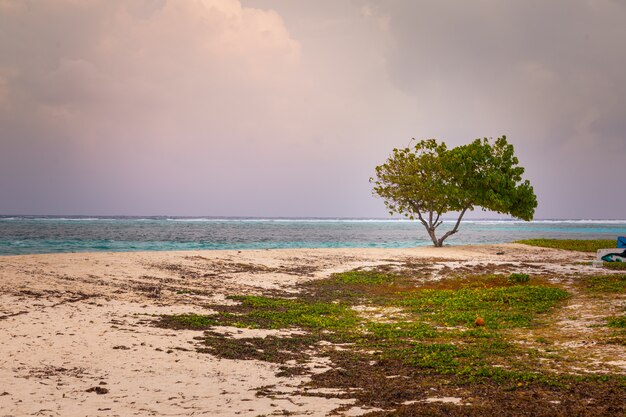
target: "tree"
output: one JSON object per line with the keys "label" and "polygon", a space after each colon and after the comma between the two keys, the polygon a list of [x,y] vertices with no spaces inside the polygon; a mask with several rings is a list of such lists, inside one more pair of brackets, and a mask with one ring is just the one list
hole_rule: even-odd
{"label": "tree", "polygon": [[[439,143],[434,139],[423,140],[417,143],[414,148],[394,149],[391,155],[384,164],[376,167],[376,176],[369,179],[373,186],[373,193],[382,198],[390,213],[402,214],[411,219],[417,218],[426,229],[435,247],[441,247],[446,239],[457,232],[462,219],[467,211],[479,207],[525,220],[532,220],[537,203],[533,189],[528,180],[522,181],[523,167],[518,166],[519,160],[514,154],[514,147],[502,136],[492,143],[489,139],[477,139],[469,144],[448,149],[444,142]],[[456,210],[459,214],[453,228],[437,239],[436,230],[442,223],[442,214]]]}

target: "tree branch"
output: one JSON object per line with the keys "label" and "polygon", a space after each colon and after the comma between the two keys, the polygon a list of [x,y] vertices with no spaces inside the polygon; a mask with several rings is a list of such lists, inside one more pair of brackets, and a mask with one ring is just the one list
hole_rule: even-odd
{"label": "tree branch", "polygon": [[463,217],[465,213],[468,209],[470,207],[466,206],[462,211],[460,214],[458,219],[453,230],[455,234],[457,230],[458,232],[458,228]]}
{"label": "tree branch", "polygon": [[421,213],[421,209],[419,205],[415,201],[409,200],[409,203],[413,211],[413,212],[417,213],[418,217],[418,218],[423,225],[428,230],[429,227],[428,224],[423,217]]}
{"label": "tree branch", "polygon": [[448,237],[454,234],[458,231],[458,228],[463,217],[465,213],[468,209],[470,207],[466,206],[461,212],[453,229],[447,232],[438,240],[439,246],[443,246],[443,241]]}
{"label": "tree branch", "polygon": [[435,228],[432,223],[432,211],[429,212],[430,218],[429,216],[430,224],[425,220],[421,213],[419,204],[414,201],[410,200],[409,199],[409,203],[413,211],[413,212],[417,213],[419,219],[427,231],[432,240],[434,245],[437,246],[437,241],[435,233]]}
{"label": "tree branch", "polygon": [[418,217],[421,222],[427,229],[428,231],[429,227],[428,224],[423,217],[420,211],[418,209],[417,211]]}

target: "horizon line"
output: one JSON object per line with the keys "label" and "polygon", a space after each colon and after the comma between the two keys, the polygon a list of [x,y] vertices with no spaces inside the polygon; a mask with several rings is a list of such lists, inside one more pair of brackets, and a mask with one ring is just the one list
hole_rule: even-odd
{"label": "horizon line", "polygon": [[[93,218],[107,218],[114,219],[119,218],[152,219],[227,219],[237,220],[239,219],[270,220],[378,220],[415,221],[419,222],[419,219],[409,219],[405,217],[376,217],[356,216],[352,217],[346,216],[234,216],[212,215],[175,215],[161,214],[151,215],[97,214],[0,214],[0,219],[15,218],[78,218],[86,219]],[[626,222],[626,219],[610,218],[537,218],[526,222],[539,221],[622,221]],[[526,221],[521,219],[510,217],[495,218],[481,217],[466,217],[461,221],[470,220],[499,221]],[[445,217],[440,220],[448,221],[452,220],[456,221],[457,217]]]}

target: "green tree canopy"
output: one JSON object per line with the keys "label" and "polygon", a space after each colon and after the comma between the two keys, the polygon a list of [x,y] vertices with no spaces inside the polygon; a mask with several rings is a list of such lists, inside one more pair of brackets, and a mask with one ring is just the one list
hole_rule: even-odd
{"label": "green tree canopy", "polygon": [[[532,219],[537,203],[533,189],[528,180],[522,180],[523,167],[518,166],[519,161],[514,154],[514,148],[503,135],[493,143],[487,139],[477,139],[469,144],[448,149],[444,142],[439,143],[434,139],[423,140],[417,143],[414,148],[394,149],[391,155],[384,164],[376,167],[376,176],[370,179],[374,193],[382,198],[390,213],[402,214],[411,219],[419,219],[426,229],[435,246],[440,247],[446,238],[457,232],[461,221],[466,212],[477,207],[516,217],[527,221]],[[436,238],[436,229],[442,224],[441,215],[451,211],[459,211],[459,216],[453,228],[445,233],[441,238]]]}

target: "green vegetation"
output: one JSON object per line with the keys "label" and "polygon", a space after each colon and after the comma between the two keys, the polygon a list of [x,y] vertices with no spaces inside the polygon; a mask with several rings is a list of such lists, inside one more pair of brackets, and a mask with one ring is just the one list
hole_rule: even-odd
{"label": "green vegetation", "polygon": [[331,281],[335,283],[346,284],[363,284],[367,285],[384,284],[391,284],[395,282],[397,278],[392,275],[376,271],[366,271],[359,270],[355,271],[351,271],[339,274],[333,274]]}
{"label": "green vegetation", "polygon": [[[526,274],[470,274],[433,281],[425,281],[406,267],[399,272],[357,270],[302,284],[299,295],[274,292],[270,295],[230,296],[239,304],[209,306],[216,313],[205,315],[187,314],[162,316],[155,322],[160,327],[199,330],[196,351],[223,358],[245,360],[253,359],[279,364],[279,376],[308,375],[309,381],[302,389],[305,396],[309,389],[338,389],[357,399],[357,405],[381,408],[394,411],[374,412],[368,415],[458,415],[459,406],[418,402],[427,391],[439,396],[464,396],[472,404],[462,406],[467,415],[485,416],[497,414],[505,403],[529,415],[589,415],[589,398],[601,398],[617,412],[626,410],[622,399],[626,397],[626,377],[615,375],[587,375],[569,374],[562,367],[573,359],[558,355],[558,337],[546,325],[551,322],[551,315],[571,294],[541,276],[533,276],[532,286]],[[576,278],[579,288],[611,297],[626,291],[626,274]],[[625,342],[626,317],[608,317],[606,343],[622,346]],[[213,326],[283,330],[279,333],[257,337],[231,338]],[[327,369],[312,374],[309,367],[313,356],[325,356],[333,364]],[[272,396],[272,389],[259,389],[258,396]],[[563,401],[558,404],[551,402],[554,397]],[[478,316],[485,322],[477,326]]]}
{"label": "green vegetation", "polygon": [[528,274],[520,273],[511,273],[508,278],[509,282],[522,284],[520,283],[525,283],[529,282],[530,278]]}
{"label": "green vegetation", "polygon": [[557,303],[567,297],[567,292],[558,288],[535,286],[516,286],[511,287],[481,288],[463,288],[455,290],[424,290],[398,301],[398,305],[408,306],[412,312],[422,315],[427,314],[428,319],[441,325],[450,326],[463,325],[472,326],[477,316],[483,317],[487,327],[496,329],[501,328],[529,327],[535,315],[547,312]]}
{"label": "green vegetation", "polygon": [[[445,239],[456,233],[465,213],[477,207],[502,213],[526,220],[532,220],[537,202],[532,186],[528,181],[522,181],[523,167],[518,166],[518,160],[515,156],[513,146],[502,136],[492,143],[487,139],[477,139],[469,144],[448,149],[444,142],[438,143],[435,139],[423,140],[417,143],[414,148],[394,149],[391,155],[384,164],[376,167],[376,177],[370,178],[374,193],[382,198],[390,213],[402,214],[411,219],[419,219],[436,247],[442,246]],[[461,212],[453,228],[437,238],[437,228],[442,224],[441,215],[451,211]]]}
{"label": "green vegetation", "polygon": [[582,278],[581,284],[590,291],[598,293],[626,293],[626,274],[611,274],[607,275],[601,275]]}
{"label": "green vegetation", "polygon": [[[500,275],[481,275],[445,280],[429,286],[410,285],[411,277],[374,271],[352,271],[308,284],[299,298],[256,296],[234,296],[229,298],[241,302],[236,306],[212,306],[218,313],[206,316],[190,315],[163,316],[159,323],[162,327],[206,329],[213,325],[271,329],[301,329],[307,333],[281,338],[252,338],[235,340],[210,332],[205,333],[201,350],[224,357],[246,359],[254,358],[281,363],[288,359],[305,360],[305,351],[321,341],[352,345],[351,360],[358,360],[363,355],[382,361],[392,361],[403,366],[416,367],[427,373],[450,375],[469,380],[496,378],[500,381],[511,380],[528,382],[544,376],[533,376],[526,371],[529,362],[528,353],[507,340],[508,330],[535,326],[537,317],[548,313],[569,295],[565,290],[544,283],[540,285],[519,285]],[[478,315],[485,319],[484,327],[476,327],[474,323]],[[492,368],[506,364],[508,369]],[[377,352],[366,355],[365,351]]]}
{"label": "green vegetation", "polygon": [[166,327],[176,329],[194,329],[198,330],[207,329],[217,324],[217,322],[211,318],[211,316],[192,314],[181,314],[179,315],[171,315],[163,316],[161,320],[162,327]]}
{"label": "green vegetation", "polygon": [[619,270],[626,270],[626,262],[603,262],[603,267],[608,269]]}
{"label": "green vegetation", "polygon": [[527,240],[519,240],[514,242],[528,245],[566,250],[588,252],[595,252],[599,249],[613,248],[617,245],[615,240],[577,240],[555,239],[529,239]]}
{"label": "green vegetation", "polygon": [[609,327],[620,328],[626,328],[626,316],[621,316],[623,317],[613,317],[608,319],[607,324]]}
{"label": "green vegetation", "polygon": [[356,312],[351,309],[349,305],[342,303],[334,303],[315,301],[304,301],[291,299],[254,296],[238,296],[230,298],[241,301],[241,309],[243,314],[235,316],[221,316],[221,321],[228,324],[249,327],[259,327],[269,329],[277,329],[294,327],[319,330],[323,329],[328,330],[351,328],[357,324],[358,320]]}

